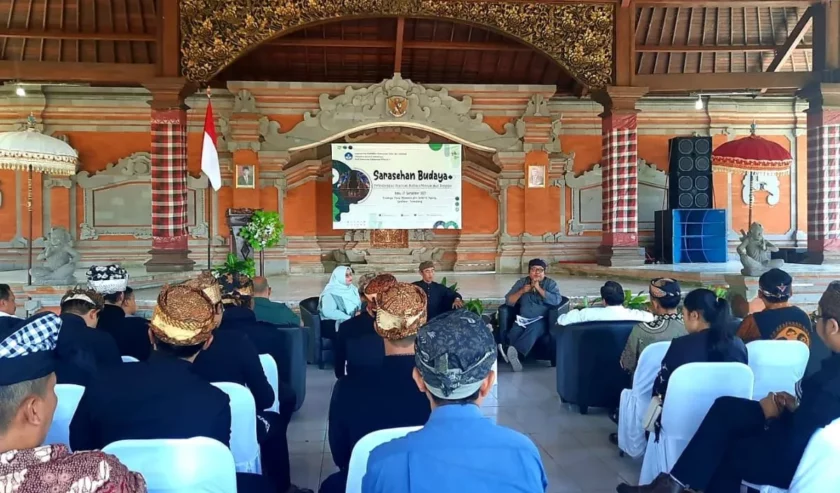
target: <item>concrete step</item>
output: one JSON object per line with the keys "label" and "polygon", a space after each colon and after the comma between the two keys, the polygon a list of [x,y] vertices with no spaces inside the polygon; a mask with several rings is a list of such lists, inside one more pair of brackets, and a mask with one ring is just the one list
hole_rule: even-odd
{"label": "concrete step", "polygon": [[379,263],[353,264],[352,266],[355,272],[360,273],[378,272],[399,273],[417,272],[419,262],[413,262],[401,263]]}
{"label": "concrete step", "polygon": [[396,264],[419,263],[413,256],[409,255],[375,255],[373,256],[367,256],[365,259],[366,263],[371,264]]}

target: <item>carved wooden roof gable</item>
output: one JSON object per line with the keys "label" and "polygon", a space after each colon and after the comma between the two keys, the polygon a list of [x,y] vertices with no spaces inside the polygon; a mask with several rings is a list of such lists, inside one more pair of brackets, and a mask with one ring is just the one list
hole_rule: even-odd
{"label": "carved wooden roof gable", "polygon": [[205,82],[249,50],[292,29],[319,22],[357,16],[420,16],[441,18],[478,24],[499,31],[524,42],[547,54],[574,77],[591,88],[600,88],[610,83],[612,76],[614,5],[596,4],[538,3],[516,2],[478,2],[467,0],[312,0],[304,1],[266,0],[259,2],[247,0],[181,0],[182,61],[184,75],[192,81]]}

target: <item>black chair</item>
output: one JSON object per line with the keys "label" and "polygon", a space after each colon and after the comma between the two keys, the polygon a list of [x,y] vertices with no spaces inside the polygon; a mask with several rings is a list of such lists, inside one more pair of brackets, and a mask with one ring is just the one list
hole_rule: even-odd
{"label": "black chair", "polygon": [[630,375],[620,367],[620,357],[633,327],[638,321],[600,321],[560,326],[556,335],[556,351],[557,357],[556,378],[557,392],[563,402],[579,405],[580,414],[587,414],[589,407],[600,407],[610,409],[618,409],[621,391],[631,385]]}
{"label": "black chair", "polygon": [[[528,357],[529,360],[549,360],[553,368],[557,363],[553,329],[556,325],[556,321],[561,314],[568,312],[570,302],[569,298],[562,296],[560,305],[550,308],[546,316],[549,322],[547,330],[537,341]],[[518,313],[518,307],[511,307],[504,303],[498,308],[497,317],[499,328],[499,344],[508,345],[508,334],[515,321],[516,316]]]}
{"label": "black chair", "polygon": [[329,320],[321,320],[318,309],[319,297],[311,297],[300,302],[300,309],[301,317],[305,327],[307,328],[309,345],[312,350],[314,357],[314,363],[318,365],[319,369],[323,369],[325,361],[332,361],[333,340],[335,337],[335,321]]}
{"label": "black chair", "polygon": [[284,350],[287,357],[281,361],[277,361],[279,381],[286,382],[294,389],[296,396],[296,402],[295,411],[299,410],[302,405],[303,405],[306,393],[306,364],[307,366],[305,347],[306,343],[305,339],[307,331],[303,328],[299,327],[274,327],[278,334],[280,334]]}

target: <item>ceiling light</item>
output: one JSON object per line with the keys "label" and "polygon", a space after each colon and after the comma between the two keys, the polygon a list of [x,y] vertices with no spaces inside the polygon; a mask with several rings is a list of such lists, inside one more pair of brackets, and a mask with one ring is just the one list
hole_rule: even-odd
{"label": "ceiling light", "polygon": [[15,91],[16,95],[20,97],[22,97],[26,96],[26,92],[24,88],[22,86],[18,86]]}
{"label": "ceiling light", "polygon": [[697,100],[695,103],[695,109],[700,110],[701,110],[705,107],[704,106],[701,94],[700,96],[699,94]]}

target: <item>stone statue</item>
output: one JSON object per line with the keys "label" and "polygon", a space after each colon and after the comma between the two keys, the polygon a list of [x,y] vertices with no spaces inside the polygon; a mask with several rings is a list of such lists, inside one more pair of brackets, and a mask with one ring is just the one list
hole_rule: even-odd
{"label": "stone statue", "polygon": [[34,284],[43,285],[76,285],[74,274],[79,257],[79,253],[73,248],[73,242],[69,232],[63,227],[51,228],[45,239],[45,249],[38,255],[37,260],[44,261],[43,267],[33,267],[31,272]]}
{"label": "stone statue", "polygon": [[743,267],[740,274],[747,276],[759,276],[768,270],[774,268],[780,268],[784,263],[782,259],[771,260],[771,253],[779,251],[779,248],[764,238],[763,233],[763,226],[756,222],[750,224],[749,232],[745,233],[741,231],[741,242],[737,249]]}

